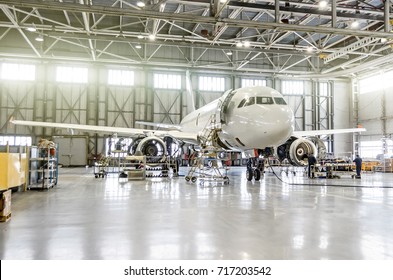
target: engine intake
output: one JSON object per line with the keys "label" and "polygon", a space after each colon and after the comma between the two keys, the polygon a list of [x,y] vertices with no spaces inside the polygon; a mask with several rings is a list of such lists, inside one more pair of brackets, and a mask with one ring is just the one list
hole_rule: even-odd
{"label": "engine intake", "polygon": [[160,161],[164,161],[167,152],[166,145],[163,140],[155,136],[149,136],[144,138],[139,142],[137,147],[135,153],[140,152],[144,155],[149,158],[149,161],[152,161],[156,162]]}
{"label": "engine intake", "polygon": [[303,138],[292,138],[284,144],[278,147],[277,148],[277,158],[281,161],[287,158],[289,162],[293,165],[298,166],[303,166],[307,165],[307,161],[305,161],[305,156],[309,154],[313,154],[317,158],[318,152],[316,146],[313,142],[307,139]]}

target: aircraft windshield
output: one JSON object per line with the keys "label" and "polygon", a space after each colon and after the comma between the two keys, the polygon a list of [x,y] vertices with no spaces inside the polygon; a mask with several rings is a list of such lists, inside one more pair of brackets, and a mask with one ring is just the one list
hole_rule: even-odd
{"label": "aircraft windshield", "polygon": [[270,97],[257,97],[257,104],[274,104],[273,99]]}
{"label": "aircraft windshield", "polygon": [[274,104],[273,98],[269,97],[251,97],[244,99],[239,103],[238,108],[249,106],[255,104],[261,104],[265,105],[270,104]]}
{"label": "aircraft windshield", "polygon": [[285,102],[284,98],[280,97],[275,97],[274,99],[276,104],[281,105],[287,105],[286,100]]}

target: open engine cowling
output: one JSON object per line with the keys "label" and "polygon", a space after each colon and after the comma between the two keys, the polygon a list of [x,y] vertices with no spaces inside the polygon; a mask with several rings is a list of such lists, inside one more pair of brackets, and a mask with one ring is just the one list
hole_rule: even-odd
{"label": "open engine cowling", "polygon": [[156,162],[162,161],[166,159],[165,158],[167,152],[166,145],[162,139],[155,136],[148,136],[139,141],[139,142],[135,151],[135,153],[141,152],[144,155],[150,160]]}
{"label": "open engine cowling", "polygon": [[307,139],[303,138],[291,138],[284,144],[278,147],[277,148],[277,156],[280,161],[287,158],[290,163],[297,166],[303,166],[307,165],[307,161],[304,160],[306,155],[313,154],[316,158],[318,155],[318,151],[316,145],[311,141]]}
{"label": "open engine cowling", "polygon": [[289,149],[289,156],[288,160],[293,164],[298,166],[302,166],[307,164],[304,160],[305,156],[309,154],[313,154],[316,158],[317,156],[317,151],[316,147],[313,142],[307,139],[301,138],[300,138],[292,142],[292,143]]}

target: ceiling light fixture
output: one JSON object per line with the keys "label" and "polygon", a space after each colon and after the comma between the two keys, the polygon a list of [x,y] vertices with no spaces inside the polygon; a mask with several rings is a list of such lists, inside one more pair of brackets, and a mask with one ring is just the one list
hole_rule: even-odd
{"label": "ceiling light fixture", "polygon": [[242,47],[243,45],[241,41],[237,41],[239,42],[236,42],[236,47]]}
{"label": "ceiling light fixture", "polygon": [[145,3],[142,1],[138,1],[137,4],[138,7],[145,7]]}
{"label": "ceiling light fixture", "polygon": [[34,39],[39,42],[43,42],[44,40],[43,36],[40,34]]}
{"label": "ceiling light fixture", "polygon": [[31,25],[33,26],[30,26],[26,29],[31,32],[36,32],[37,30],[35,26],[36,25]]}
{"label": "ceiling light fixture", "polygon": [[387,41],[387,39],[385,38],[381,38],[381,43],[386,43]]}
{"label": "ceiling light fixture", "polygon": [[154,34],[150,34],[149,37],[150,40],[153,41],[155,40],[155,35]]}
{"label": "ceiling light fixture", "polygon": [[359,22],[356,20],[352,22],[350,26],[352,27],[350,28],[355,28],[359,27]]}
{"label": "ceiling light fixture", "polygon": [[243,45],[245,46],[243,47],[250,47],[250,42],[248,41],[244,41]]}
{"label": "ceiling light fixture", "polygon": [[319,5],[318,3],[319,8],[323,9],[327,7],[328,6],[328,2],[326,0],[323,0],[319,1]]}
{"label": "ceiling light fixture", "polygon": [[139,39],[143,39],[145,37],[141,34],[140,34],[136,37]]}
{"label": "ceiling light fixture", "polygon": [[138,45],[135,46],[135,48],[140,49],[142,48],[142,46],[138,44]]}
{"label": "ceiling light fixture", "polygon": [[306,51],[310,53],[314,51],[312,50],[314,50],[312,46],[308,46],[306,50]]}
{"label": "ceiling light fixture", "polygon": [[233,55],[232,51],[228,51],[227,50],[226,55],[231,56]]}

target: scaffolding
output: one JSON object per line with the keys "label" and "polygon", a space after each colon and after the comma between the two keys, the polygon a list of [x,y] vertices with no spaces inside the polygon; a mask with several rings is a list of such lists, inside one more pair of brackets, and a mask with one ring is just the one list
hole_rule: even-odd
{"label": "scaffolding", "polygon": [[218,134],[221,130],[221,126],[217,123],[215,113],[210,118],[207,125],[199,137],[201,144],[201,150],[193,153],[189,164],[193,164],[185,177],[186,181],[196,183],[198,180],[200,185],[204,185],[205,183],[212,184],[229,184],[229,179],[227,175],[227,167],[222,164],[223,159],[219,156],[223,151],[217,147]]}

